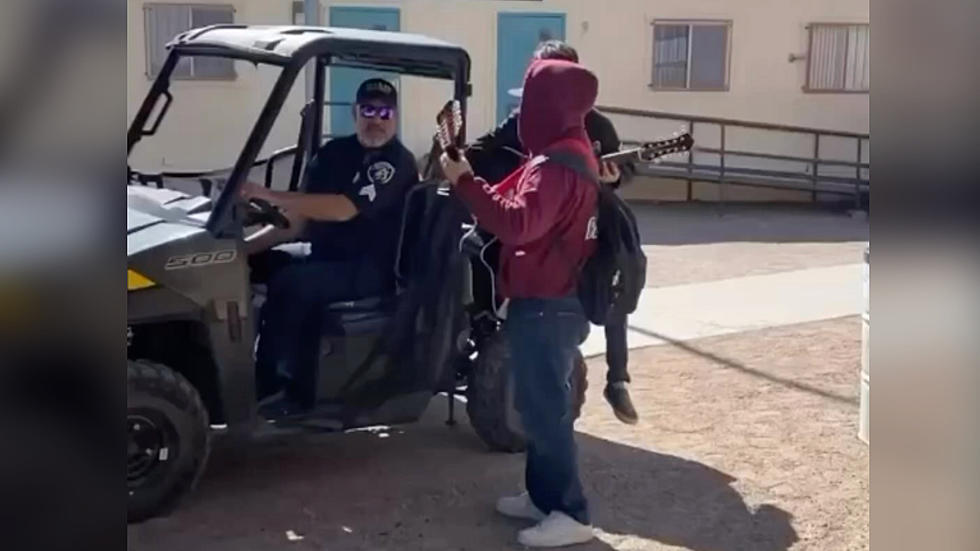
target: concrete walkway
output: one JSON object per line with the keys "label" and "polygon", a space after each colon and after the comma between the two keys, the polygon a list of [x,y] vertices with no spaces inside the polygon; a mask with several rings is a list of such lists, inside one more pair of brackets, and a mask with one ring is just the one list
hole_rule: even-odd
{"label": "concrete walkway", "polygon": [[[636,312],[629,319],[628,345],[631,349],[680,341],[860,314],[862,303],[862,263],[809,269],[691,284],[644,289]],[[581,349],[586,357],[605,354],[605,339],[602,327],[595,327]]]}

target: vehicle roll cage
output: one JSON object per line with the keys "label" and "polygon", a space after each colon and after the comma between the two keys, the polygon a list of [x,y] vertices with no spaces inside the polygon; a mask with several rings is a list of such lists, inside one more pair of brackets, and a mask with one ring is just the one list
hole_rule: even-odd
{"label": "vehicle roll cage", "polygon": [[[324,27],[282,26],[214,25],[181,33],[167,45],[169,53],[131,125],[127,137],[127,154],[142,138],[156,133],[173,100],[170,90],[171,77],[181,58],[200,56],[217,57],[277,66],[283,68],[250,133],[212,210],[206,225],[208,230],[218,237],[236,237],[241,228],[234,218],[237,193],[252,167],[297,78],[310,61],[314,60],[312,99],[305,109],[312,110],[303,119],[310,121],[302,130],[305,135],[296,145],[297,154],[309,156],[318,149],[321,140],[327,66],[336,66],[367,69],[454,81],[453,98],[459,101],[465,113],[467,97],[471,94],[469,56],[462,47],[424,36],[407,33]],[[293,169],[294,177],[302,161],[308,160],[297,158]],[[155,119],[147,126],[153,111],[158,111]],[[465,140],[465,122],[461,137]]]}

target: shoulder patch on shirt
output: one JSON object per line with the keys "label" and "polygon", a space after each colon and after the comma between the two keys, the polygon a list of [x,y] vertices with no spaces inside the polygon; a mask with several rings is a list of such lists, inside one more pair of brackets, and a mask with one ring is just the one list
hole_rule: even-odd
{"label": "shoulder patch on shirt", "polygon": [[374,184],[369,184],[362,187],[359,192],[359,195],[366,196],[370,202],[374,201],[377,195],[377,192]]}
{"label": "shoulder patch on shirt", "polygon": [[395,173],[395,168],[389,161],[378,161],[369,166],[366,172],[368,181],[374,184],[386,184],[391,181]]}

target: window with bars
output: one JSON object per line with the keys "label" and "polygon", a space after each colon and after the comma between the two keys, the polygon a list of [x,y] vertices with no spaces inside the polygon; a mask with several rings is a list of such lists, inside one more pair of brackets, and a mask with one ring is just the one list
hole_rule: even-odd
{"label": "window with bars", "polygon": [[728,90],[731,25],[731,21],[656,21],[653,25],[653,65],[651,86],[655,89],[721,91]]}
{"label": "window with bars", "polygon": [[809,51],[807,57],[807,80],[804,90],[810,92],[870,92],[870,48],[870,26],[866,24],[810,24],[809,29]]}
{"label": "window with bars", "polygon": [[[234,22],[234,7],[228,5],[181,4],[146,4],[144,8],[145,17],[146,61],[148,78],[155,78],[165,62],[168,52],[165,46],[177,35],[188,30],[215,24],[230,24]],[[207,80],[232,80],[236,78],[233,60],[206,56],[197,56],[181,59],[174,71],[173,78]]]}

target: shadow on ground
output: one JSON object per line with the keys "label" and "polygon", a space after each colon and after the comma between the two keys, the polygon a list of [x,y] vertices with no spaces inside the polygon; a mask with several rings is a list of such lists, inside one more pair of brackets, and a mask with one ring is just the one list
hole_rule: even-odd
{"label": "shadow on ground", "polygon": [[[418,426],[342,435],[297,435],[268,437],[243,447],[218,446],[197,492],[170,516],[129,528],[130,549],[251,549],[317,549],[343,550],[368,549],[447,549],[477,551],[521,548],[514,542],[515,532],[525,525],[495,516],[491,510],[496,496],[517,490],[523,473],[522,456],[487,453],[464,420],[454,430],[443,427],[444,401],[439,399]],[[797,540],[789,513],[767,505],[751,510],[732,486],[733,478],[702,463],[625,445],[580,433],[578,437],[585,484],[592,500],[594,522],[601,532],[601,539],[578,550],[657,549],[656,542],[698,551],[731,550],[782,551]],[[286,542],[288,529],[302,537],[302,541]]]}
{"label": "shadow on ground", "polygon": [[775,243],[868,241],[870,233],[867,218],[852,217],[847,213],[824,206],[783,204],[771,205],[732,204],[723,206],[699,203],[657,204],[633,202],[632,206],[644,245],[681,245],[732,242],[760,242]]}
{"label": "shadow on ground", "polygon": [[628,325],[628,330],[650,337],[655,338],[685,352],[708,360],[716,366],[735,370],[759,379],[788,388],[814,395],[856,408],[859,407],[859,399],[852,396],[847,396],[820,388],[816,386],[754,368],[732,359],[717,355],[701,345],[672,338],[664,334],[633,325]]}
{"label": "shadow on ground", "polygon": [[699,462],[620,444],[588,435],[579,434],[583,469],[587,472],[586,482],[593,497],[595,524],[610,536],[607,541],[614,541],[619,537],[627,541],[637,538],[698,551],[731,550],[780,551],[787,549],[799,539],[791,524],[792,514],[767,504],[751,510],[731,484],[735,481],[733,477]]}

